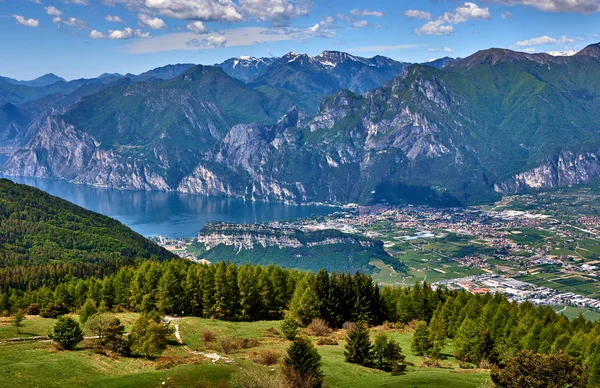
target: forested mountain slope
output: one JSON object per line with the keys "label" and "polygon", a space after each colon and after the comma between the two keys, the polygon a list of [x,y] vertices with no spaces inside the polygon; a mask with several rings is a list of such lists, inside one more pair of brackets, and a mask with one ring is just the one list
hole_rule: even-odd
{"label": "forested mountain slope", "polygon": [[139,259],[168,259],[174,256],[117,221],[111,218],[89,211],[37,189],[28,186],[16,184],[6,179],[0,179],[0,267],[9,267],[17,265],[30,265],[87,262],[91,263],[110,262],[132,263]]}

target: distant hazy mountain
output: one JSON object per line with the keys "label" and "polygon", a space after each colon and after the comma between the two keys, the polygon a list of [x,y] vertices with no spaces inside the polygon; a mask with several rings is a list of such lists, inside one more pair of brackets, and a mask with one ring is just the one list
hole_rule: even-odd
{"label": "distant hazy mountain", "polygon": [[423,63],[423,65],[425,65],[433,67],[439,69],[441,69],[456,61],[460,59],[461,58],[442,57],[444,58],[440,58],[436,59]]}
{"label": "distant hazy mountain", "polygon": [[136,81],[146,81],[151,79],[162,80],[168,80],[176,77],[187,70],[195,66],[194,64],[177,64],[173,65],[169,65],[150,70],[146,72],[142,73],[138,75],[127,74],[126,77],[130,78]]}
{"label": "distant hazy mountain", "polygon": [[370,59],[358,57],[345,53],[330,51],[325,51],[316,57],[290,52],[272,63],[250,81],[251,85],[258,88],[276,88],[285,90],[297,100],[299,105],[309,111],[315,111],[323,98],[343,89],[347,89],[357,93],[361,93],[379,86],[396,76],[409,65],[379,56]]}
{"label": "distant hazy mountain", "polygon": [[20,85],[34,87],[40,87],[47,86],[53,84],[57,82],[67,82],[62,78],[57,76],[54,74],[50,73],[45,75],[44,75],[33,80],[27,81],[22,81],[16,80],[9,78],[4,77],[0,77],[0,80],[3,80],[10,84],[15,85]]}
{"label": "distant hazy mountain", "polygon": [[339,203],[405,202],[444,205],[459,205],[491,200],[502,194],[585,183],[600,176],[600,45],[592,45],[571,56],[525,53],[502,49],[482,50],[466,58],[448,62],[444,66],[403,64],[383,57],[363,58],[329,50],[315,57],[292,52],[265,65],[252,58],[231,59],[229,71],[244,62],[258,72],[247,84],[225,73],[226,65],[192,67],[171,79],[137,81],[128,76],[108,85],[88,84],[62,97],[46,97],[43,103],[5,105],[0,112],[0,141],[16,135],[22,145],[1,168],[7,174],[57,178],[124,189],[176,190],[189,193],[299,202],[313,201]]}
{"label": "distant hazy mountain", "polygon": [[279,58],[258,58],[246,56],[241,56],[239,57],[229,59],[219,64],[215,64],[215,66],[220,67],[226,73],[234,78],[247,82],[261,73],[271,64],[279,60]]}

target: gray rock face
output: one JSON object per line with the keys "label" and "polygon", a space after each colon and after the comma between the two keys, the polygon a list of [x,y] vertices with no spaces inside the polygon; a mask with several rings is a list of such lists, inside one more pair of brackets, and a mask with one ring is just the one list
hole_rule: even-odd
{"label": "gray rock face", "polygon": [[377,243],[373,240],[361,239],[349,235],[336,237],[322,236],[324,237],[311,236],[311,240],[305,241],[306,235],[297,229],[285,227],[279,228],[275,228],[259,224],[250,224],[246,225],[222,223],[208,223],[198,235],[198,242],[205,245],[206,249],[211,249],[220,245],[230,246],[238,251],[244,249],[252,249],[256,246],[268,247],[289,248],[311,247],[336,244],[359,245],[363,247],[372,247]]}
{"label": "gray rock face", "polygon": [[45,178],[62,178],[73,182],[108,187],[114,187],[124,189],[147,190],[166,190],[170,189],[163,178],[152,172],[136,160],[124,158],[114,152],[101,149],[100,144],[90,135],[77,130],[74,126],[68,124],[50,115],[44,122],[37,133],[30,141],[25,148],[14,153],[3,166],[4,173],[9,176],[25,176]]}
{"label": "gray rock face", "polygon": [[562,151],[555,157],[547,158],[545,162],[539,166],[515,175],[509,179],[500,183],[495,184],[494,190],[502,194],[512,194],[528,190],[551,189],[549,188],[564,187],[587,183],[600,176],[600,150],[595,152],[582,153],[576,154],[569,151]]}

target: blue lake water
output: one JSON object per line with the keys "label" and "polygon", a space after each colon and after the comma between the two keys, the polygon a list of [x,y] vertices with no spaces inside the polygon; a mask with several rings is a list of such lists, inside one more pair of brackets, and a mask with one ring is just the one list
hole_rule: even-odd
{"label": "blue lake water", "polygon": [[315,214],[329,214],[339,209],[323,206],[300,206],[246,201],[239,199],[199,196],[170,192],[146,191],[124,191],[72,184],[64,181],[45,179],[8,177],[14,182],[33,186],[90,210],[112,217],[127,225],[137,232],[147,237],[159,235],[175,238],[194,236],[208,221],[221,221],[239,223],[252,223],[304,217]]}

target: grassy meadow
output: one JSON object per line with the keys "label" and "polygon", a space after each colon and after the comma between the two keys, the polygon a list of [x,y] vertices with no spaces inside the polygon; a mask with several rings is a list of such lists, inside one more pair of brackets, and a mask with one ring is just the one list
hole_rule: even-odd
{"label": "grassy meadow", "polygon": [[[184,344],[191,350],[217,354],[232,359],[233,363],[220,361],[214,362],[201,355],[190,353],[172,336],[166,351],[158,359],[111,357],[93,353],[88,339],[76,351],[58,351],[50,342],[7,342],[2,340],[16,337],[16,332],[9,319],[0,319],[0,387],[63,387],[67,386],[126,387],[228,387],[233,374],[242,369],[255,365],[266,370],[272,370],[278,366],[260,366],[254,361],[267,350],[276,352],[282,359],[289,343],[278,335],[280,321],[233,322],[187,317],[172,321],[171,326],[177,325]],[[373,337],[380,331],[384,331],[399,342],[410,363],[407,373],[400,376],[344,362],[344,340],[346,333],[343,329],[333,332],[330,337],[336,341],[338,345],[317,345],[318,337],[311,337],[322,357],[323,370],[329,387],[359,387],[363,388],[388,387],[477,387],[489,379],[489,371],[473,369],[460,369],[453,357],[452,342],[443,350],[446,357],[437,367],[426,367],[421,358],[412,354],[409,347],[413,331],[409,328],[399,330],[381,326],[370,330]],[[21,330],[21,336],[46,335],[55,320],[28,316]],[[246,338],[249,347],[236,350],[226,355],[219,346],[219,338],[230,337],[235,341]],[[115,314],[129,327],[136,314]],[[215,339],[207,343],[202,340],[207,329],[214,334]]]}

